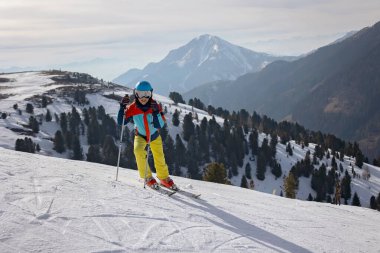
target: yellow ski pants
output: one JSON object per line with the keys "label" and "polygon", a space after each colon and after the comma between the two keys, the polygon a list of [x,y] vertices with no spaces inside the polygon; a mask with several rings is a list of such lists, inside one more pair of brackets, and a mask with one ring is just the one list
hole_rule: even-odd
{"label": "yellow ski pants", "polygon": [[[155,140],[150,142],[150,149],[153,155],[155,168],[156,168],[157,177],[160,179],[165,179],[169,176],[168,167],[165,160],[163,149],[162,139],[159,135]],[[147,144],[146,140],[142,137],[137,135],[134,140],[134,153],[140,177],[144,179],[146,164],[147,151],[145,149]],[[150,168],[148,164],[148,168],[146,178],[152,177],[152,173]]]}

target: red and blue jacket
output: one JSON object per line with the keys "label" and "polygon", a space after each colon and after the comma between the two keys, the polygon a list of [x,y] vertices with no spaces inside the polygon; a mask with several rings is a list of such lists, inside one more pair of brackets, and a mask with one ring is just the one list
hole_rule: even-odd
{"label": "red and blue jacket", "polygon": [[159,133],[158,129],[160,129],[164,127],[166,120],[162,111],[162,107],[156,101],[151,98],[147,104],[143,105],[136,100],[132,104],[128,105],[125,110],[121,107],[118,113],[118,124],[122,125],[124,115],[125,119],[124,124],[131,122],[132,120],[135,126],[136,135],[139,135],[146,139],[147,143],[148,142],[152,141],[158,137]]}

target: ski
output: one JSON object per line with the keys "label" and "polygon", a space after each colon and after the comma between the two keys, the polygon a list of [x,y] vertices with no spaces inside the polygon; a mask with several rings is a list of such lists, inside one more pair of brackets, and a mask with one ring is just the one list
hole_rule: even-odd
{"label": "ski", "polygon": [[174,191],[177,192],[179,194],[189,197],[191,197],[197,199],[202,195],[198,193],[194,193],[180,189],[176,190],[178,191]]}
{"label": "ski", "polygon": [[149,188],[161,194],[169,196],[169,197],[175,194],[176,193],[177,193],[176,191],[172,191],[168,189],[162,187],[161,188],[158,184],[157,187],[153,188],[154,187],[148,187],[150,186],[146,187]]}
{"label": "ski", "polygon": [[183,190],[177,187],[173,189],[174,188],[168,188],[163,185],[159,185],[161,186],[161,189],[165,189],[172,192],[180,194],[184,196],[185,196],[198,199],[201,195],[201,194],[189,192],[190,191]]}

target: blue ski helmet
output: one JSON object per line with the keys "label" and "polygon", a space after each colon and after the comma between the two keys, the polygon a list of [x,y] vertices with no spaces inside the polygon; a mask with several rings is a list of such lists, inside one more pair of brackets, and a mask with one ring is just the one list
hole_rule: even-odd
{"label": "blue ski helmet", "polygon": [[151,85],[148,81],[141,81],[137,83],[135,87],[135,90],[142,91],[153,91],[153,89]]}

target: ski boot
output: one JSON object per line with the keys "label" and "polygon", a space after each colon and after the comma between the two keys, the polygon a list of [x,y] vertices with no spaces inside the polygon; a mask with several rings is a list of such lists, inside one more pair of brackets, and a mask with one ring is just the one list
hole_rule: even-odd
{"label": "ski boot", "polygon": [[156,190],[160,187],[159,186],[156,180],[154,179],[156,178],[151,177],[149,179],[148,177],[145,181],[146,185],[151,188]]}
{"label": "ski boot", "polygon": [[169,177],[165,179],[160,179],[160,182],[161,186],[165,187],[172,190],[176,191],[180,190],[178,188],[174,183],[173,180]]}

